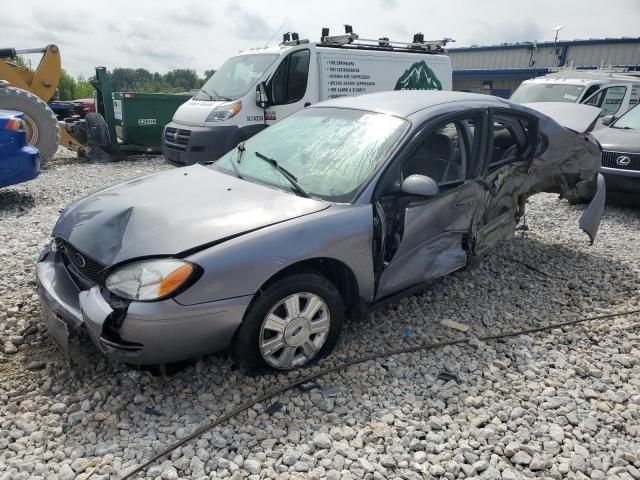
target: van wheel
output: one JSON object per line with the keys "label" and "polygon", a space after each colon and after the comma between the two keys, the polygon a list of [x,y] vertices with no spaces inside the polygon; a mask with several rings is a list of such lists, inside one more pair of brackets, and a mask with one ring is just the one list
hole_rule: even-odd
{"label": "van wheel", "polygon": [[339,337],[344,317],[344,307],[342,299],[336,287],[324,277],[315,273],[294,274],[277,281],[258,296],[250,307],[234,340],[232,353],[237,363],[250,371],[268,368],[279,370],[292,370],[314,363],[332,351]]}

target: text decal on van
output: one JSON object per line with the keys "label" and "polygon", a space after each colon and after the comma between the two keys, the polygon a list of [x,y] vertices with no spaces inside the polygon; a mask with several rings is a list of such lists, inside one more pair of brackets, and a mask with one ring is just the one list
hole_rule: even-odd
{"label": "text decal on van", "polygon": [[435,74],[423,60],[413,64],[410,68],[406,70],[396,83],[395,90],[442,90],[442,85],[441,83]]}

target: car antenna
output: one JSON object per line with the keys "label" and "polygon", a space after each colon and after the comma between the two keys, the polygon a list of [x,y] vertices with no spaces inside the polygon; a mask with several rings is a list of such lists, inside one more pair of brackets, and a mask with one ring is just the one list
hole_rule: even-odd
{"label": "car antenna", "polygon": [[270,42],[274,39],[281,29],[285,26],[286,22],[287,21],[283,22],[282,23],[276,30],[270,38],[265,44],[263,48],[267,48]]}

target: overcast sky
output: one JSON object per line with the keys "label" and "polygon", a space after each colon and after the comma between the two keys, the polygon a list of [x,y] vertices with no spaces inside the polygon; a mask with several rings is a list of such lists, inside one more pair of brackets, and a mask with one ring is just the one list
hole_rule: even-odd
{"label": "overcast sky", "polygon": [[298,31],[302,37],[317,41],[323,26],[331,27],[333,33],[343,33],[343,23],[353,24],[355,32],[365,39],[387,36],[392,40],[408,41],[415,32],[423,32],[427,39],[451,37],[457,41],[452,46],[482,45],[516,41],[553,40],[553,27],[564,23],[565,27],[560,33],[561,39],[639,36],[640,0],[610,0],[606,2],[589,0],[441,0],[324,0],[320,1],[256,0],[233,1],[229,0],[72,0],[24,0],[20,1],[0,0],[0,47],[29,48],[55,43],[61,47],[63,67],[72,74],[92,75],[95,66],[143,68],[163,72],[176,68],[195,68],[201,75],[205,69],[216,68],[229,56],[241,50],[264,45],[281,25],[285,24],[272,43],[277,43],[285,31]]}

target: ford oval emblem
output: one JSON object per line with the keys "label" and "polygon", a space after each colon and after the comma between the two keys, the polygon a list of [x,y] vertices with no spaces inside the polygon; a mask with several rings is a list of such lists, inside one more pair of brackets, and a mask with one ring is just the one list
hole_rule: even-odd
{"label": "ford oval emblem", "polygon": [[86,266],[86,261],[84,257],[80,254],[75,254],[74,257],[74,262],[78,267],[83,268]]}
{"label": "ford oval emblem", "polygon": [[629,165],[631,161],[629,157],[627,156],[618,156],[616,160],[617,165],[621,166],[625,166]]}

